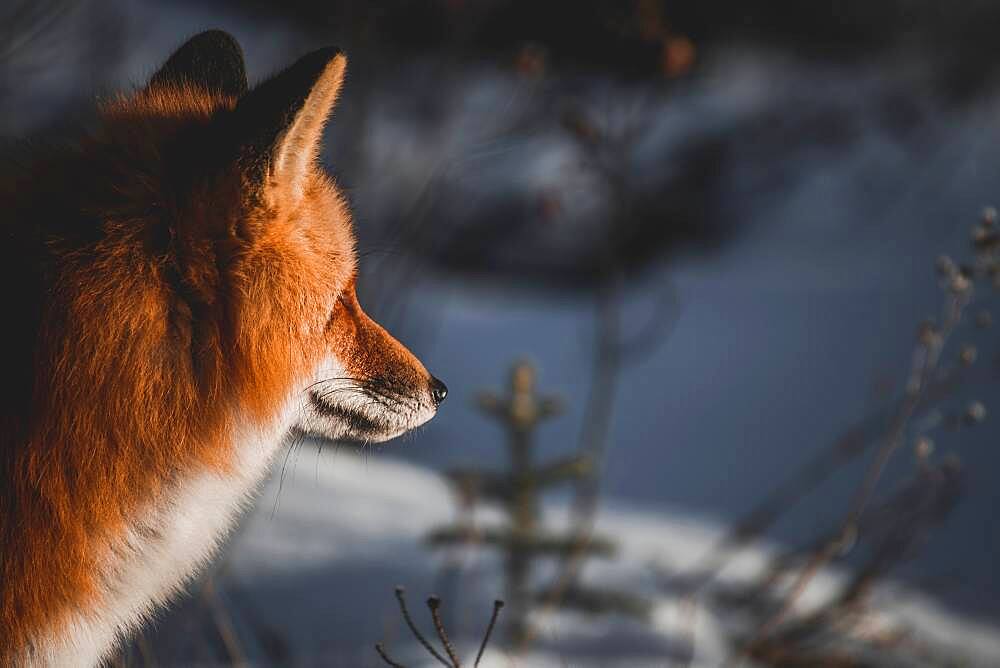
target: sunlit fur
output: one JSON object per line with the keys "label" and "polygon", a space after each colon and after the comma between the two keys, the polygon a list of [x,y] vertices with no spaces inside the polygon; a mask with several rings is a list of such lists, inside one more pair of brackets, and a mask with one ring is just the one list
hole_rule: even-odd
{"label": "sunlit fur", "polygon": [[205,137],[230,115],[238,100],[194,86],[151,87],[104,102],[95,121],[72,141],[32,150],[8,167],[0,184],[7,333],[10,339],[0,396],[0,665],[96,663],[159,605],[169,600],[211,555],[290,430],[378,442],[429,420],[434,412],[427,372],[415,357],[363,313],[354,294],[355,258],[350,216],[342,195],[315,161],[324,122],[340,90],[346,61],[339,55],[329,62],[299,113],[275,147],[265,178],[255,179],[237,162],[219,165],[203,154]]}

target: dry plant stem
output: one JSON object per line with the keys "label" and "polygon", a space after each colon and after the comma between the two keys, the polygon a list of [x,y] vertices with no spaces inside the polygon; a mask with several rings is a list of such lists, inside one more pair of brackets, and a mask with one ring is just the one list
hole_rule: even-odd
{"label": "dry plant stem", "polygon": [[443,622],[440,615],[440,610],[441,600],[436,596],[432,596],[427,599],[427,606],[429,608],[435,630],[454,668],[460,668],[460,662],[444,626]]}
{"label": "dry plant stem", "polygon": [[[436,198],[441,198],[441,182],[479,151],[488,150],[493,146],[505,142],[517,130],[520,120],[514,116],[510,121],[470,143],[466,154],[460,155],[446,153],[436,157],[427,171],[425,179],[413,192],[410,203],[402,211],[397,223],[386,230],[389,246],[396,249],[423,248],[427,250],[435,250],[448,241],[448,233],[455,230],[446,228],[442,233],[441,226],[428,224],[428,217]],[[370,296],[373,310],[381,315],[379,322],[401,321],[407,308],[408,297],[419,280],[423,268],[420,262],[403,254],[395,263],[396,267],[387,280],[376,281]],[[534,94],[534,90],[527,90],[529,96]],[[472,20],[467,25],[472,26],[477,22]]]}
{"label": "dry plant stem", "polygon": [[150,644],[148,639],[144,634],[140,634],[137,639],[137,644],[144,668],[156,668],[157,664],[153,649]]}
{"label": "dry plant stem", "polygon": [[375,647],[376,651],[385,663],[393,668],[405,668],[405,666],[395,661],[389,657],[382,643],[376,643]]}
{"label": "dry plant stem", "polygon": [[[619,270],[608,280],[598,301],[597,337],[590,393],[587,403],[579,453],[590,458],[595,463],[591,475],[579,483],[572,507],[574,545],[563,562],[555,584],[541,606],[542,614],[551,613],[565,593],[574,582],[586,557],[593,533],[600,490],[600,471],[604,469],[620,372],[625,362],[634,363],[655,350],[653,343],[662,343],[677,321],[676,299],[672,292],[664,293],[658,301],[656,313],[636,335],[624,337],[621,330],[621,309],[623,278]],[[517,649],[522,652],[535,637],[535,631],[529,628]]]}
{"label": "dry plant stem", "polygon": [[[899,650],[908,635],[904,629],[885,630],[866,627],[865,609],[875,585],[906,557],[912,547],[930,527],[943,521],[953,507],[960,491],[955,466],[947,463],[938,466],[928,465],[919,469],[916,479],[903,487],[884,504],[882,510],[893,513],[882,520],[890,533],[877,547],[866,565],[852,577],[836,598],[817,610],[799,619],[779,632],[748,646],[745,651],[752,656],[790,656],[816,650],[825,645],[833,646],[844,640],[879,650]],[[920,651],[920,647],[912,647],[912,651]]]}
{"label": "dry plant stem", "polygon": [[[430,596],[427,601],[436,631],[448,654],[450,662],[445,660],[430,644],[416,628],[410,616],[405,600],[405,590],[401,587],[396,587],[396,595],[400,605],[401,612],[414,637],[420,642],[424,649],[444,665],[450,668],[461,668],[461,664],[444,626],[439,613],[441,602],[437,596]],[[474,665],[478,667],[496,625],[500,610],[505,605],[503,600],[495,600],[491,617],[477,654]],[[405,668],[405,666],[390,657],[383,643],[379,642],[374,645],[376,651],[384,663],[395,668]]]}
{"label": "dry plant stem", "polygon": [[[696,597],[702,588],[709,585],[742,547],[761,535],[779,518],[827,480],[840,468],[865,453],[877,439],[872,433],[887,421],[891,408],[883,408],[870,414],[849,428],[823,450],[807,462],[734,525],[733,529],[696,563],[702,564],[693,570],[697,577],[689,584],[685,604],[691,606],[690,618],[694,619],[698,603]],[[916,410],[917,414],[925,412],[938,402],[947,397],[967,378],[969,371],[960,367],[929,384]],[[777,566],[764,585],[764,589],[774,586],[787,566]],[[692,627],[689,631],[692,650],[680,665],[688,665],[693,658],[694,631]],[[902,399],[897,403],[896,412],[900,410],[899,405],[906,399]],[[815,549],[820,550],[828,538]]]}
{"label": "dry plant stem", "polygon": [[475,659],[474,668],[478,668],[479,664],[488,644],[497,621],[499,613],[504,605],[503,600],[495,600],[491,617],[484,636]]}
{"label": "dry plant stem", "polygon": [[[622,365],[627,362],[633,363],[652,353],[666,339],[677,320],[676,296],[671,291],[661,299],[654,315],[639,332],[631,337],[623,337],[621,329],[621,306],[624,278],[619,259],[609,253],[605,260],[605,280],[598,301],[597,338],[590,394],[587,401],[579,454],[590,457],[594,465],[591,475],[579,483],[572,506],[573,533],[576,537],[575,545],[563,560],[561,569],[541,606],[542,613],[550,613],[577,578],[593,534],[600,487],[600,475],[606,458],[615,398]],[[596,139],[588,133],[574,133],[578,144],[595,170],[610,188],[615,206],[615,219],[626,219],[632,215],[633,205],[624,171],[622,166],[642,128],[637,123],[617,142],[604,134]],[[522,652],[536,635],[530,627],[516,648]]]}
{"label": "dry plant stem", "polygon": [[[939,494],[935,490],[927,488],[928,485],[942,485],[942,475],[940,469],[922,461],[918,466],[919,479],[888,500],[881,511],[869,511],[883,514],[895,507],[920,510],[930,494]],[[840,545],[839,534],[827,534],[814,543],[813,547],[774,558],[767,574],[757,591],[763,593],[778,583],[784,575],[792,570],[800,555],[811,555],[824,549],[830,545]],[[914,520],[910,517],[896,513],[887,520],[883,518],[882,523],[897,535],[895,544],[899,545],[901,540],[898,536],[906,532],[906,545],[912,540],[914,530],[910,526]],[[857,597],[861,592],[859,582],[867,582],[862,580],[855,580],[855,584],[845,588],[844,601],[851,597]],[[882,570],[887,571],[888,567],[883,564],[893,561],[885,555],[892,553],[881,547],[878,555],[883,563]],[[876,534],[877,530],[874,526],[868,528],[859,522],[858,527],[859,535],[866,533]],[[873,572],[874,562],[863,570],[861,574]],[[917,499],[916,489],[923,490]],[[898,554],[896,560],[902,559],[902,554]]]}
{"label": "dry plant stem", "polygon": [[203,597],[209,609],[213,621],[225,648],[232,666],[248,666],[249,664],[242,650],[235,630],[232,625],[231,620],[216,592],[213,579],[208,578],[203,588]]}
{"label": "dry plant stem", "polygon": [[[615,287],[602,296],[598,327],[598,339],[593,377],[584,426],[580,451],[596,458],[602,455],[610,428],[613,401],[616,391],[620,365],[617,346],[620,320],[618,306],[620,291],[617,281]],[[590,481],[582,481],[574,501],[572,510],[574,526],[575,544],[564,561],[550,594],[541,605],[543,615],[554,611],[560,599],[576,579],[593,532],[599,487],[596,483],[597,470],[595,470]],[[523,652],[534,639],[536,632],[533,627],[529,627],[517,648],[517,652]]]}
{"label": "dry plant stem", "polygon": [[867,506],[888,462],[904,440],[907,426],[922,399],[928,380],[937,368],[942,347],[960,320],[963,308],[967,302],[967,297],[963,294],[949,294],[944,321],[934,340],[930,342],[920,342],[904,397],[886,439],[869,468],[837,535],[822,548],[816,551],[800,573],[781,608],[760,628],[756,636],[758,640],[769,634],[785,619],[817,572],[839,552],[844,538],[856,529],[857,523]]}
{"label": "dry plant stem", "polygon": [[[739,549],[761,535],[778,519],[832,476],[839,469],[863,454],[878,441],[876,430],[881,434],[881,427],[900,411],[907,398],[903,396],[892,406],[874,411],[847,429],[835,440],[805,463],[737,522],[729,532],[696,563],[701,564],[690,571],[698,577],[691,579],[690,589],[694,592],[711,583]],[[915,405],[912,417],[924,414],[949,397],[965,383],[973,384],[996,379],[997,372],[988,368],[970,369],[959,366],[949,370],[943,377],[928,379],[921,399]]]}
{"label": "dry plant stem", "polygon": [[71,3],[60,0],[45,2],[22,2],[12,14],[6,17],[9,21],[2,35],[2,47],[0,47],[0,65],[4,64],[14,56],[22,49],[40,40],[46,31],[54,27],[61,18],[72,8]]}
{"label": "dry plant stem", "polygon": [[449,668],[452,668],[452,664],[443,657],[439,653],[418,630],[409,613],[405,598],[405,590],[402,586],[395,589],[395,594],[398,601],[401,613],[411,632],[418,641],[425,649],[429,653],[443,665]]}
{"label": "dry plant stem", "polygon": [[[739,520],[729,532],[696,563],[700,564],[691,571],[698,576],[689,587],[692,593],[711,583],[739,549],[761,535],[778,519],[832,476],[840,468],[865,453],[877,440],[874,433],[900,410],[899,406],[905,399],[901,398],[894,409],[889,407],[874,411],[850,427],[824,449],[810,459]],[[928,384],[914,416],[928,412],[939,402],[949,397],[965,382],[980,382],[992,376],[992,372],[983,373],[957,366],[943,377]]]}

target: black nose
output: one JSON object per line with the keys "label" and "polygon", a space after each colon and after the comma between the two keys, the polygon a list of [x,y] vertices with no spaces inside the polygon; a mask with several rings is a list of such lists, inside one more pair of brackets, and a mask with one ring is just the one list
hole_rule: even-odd
{"label": "black nose", "polygon": [[442,381],[437,378],[432,376],[430,380],[431,395],[436,406],[440,405],[445,399],[448,393],[448,388]]}

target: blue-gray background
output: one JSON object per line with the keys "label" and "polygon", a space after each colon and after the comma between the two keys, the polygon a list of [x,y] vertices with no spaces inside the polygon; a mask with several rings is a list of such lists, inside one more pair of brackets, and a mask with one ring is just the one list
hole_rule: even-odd
{"label": "blue-gray background", "polygon": [[[937,255],[968,258],[970,230],[983,206],[1000,201],[1000,100],[994,76],[996,11],[986,2],[945,10],[933,2],[872,1],[867,8],[816,8],[816,15],[724,1],[662,10],[660,30],[694,45],[694,61],[680,71],[660,71],[660,43],[636,31],[620,37],[641,45],[629,52],[619,43],[586,45],[567,37],[602,4],[565,5],[562,32],[550,28],[552,8],[534,23],[528,2],[407,2],[405,15],[359,9],[366,3],[171,3],[149,2],[53,3],[58,17],[0,63],[5,134],[22,135],[76,109],[92,91],[140,82],[188,35],[207,27],[224,27],[241,39],[254,80],[318,44],[344,43],[351,59],[349,80],[329,134],[324,159],[350,194],[361,238],[363,302],[451,387],[451,397],[432,425],[384,454],[435,467],[504,464],[501,432],[472,406],[476,392],[504,384],[510,362],[525,355],[539,366],[541,389],[563,397],[568,410],[538,431],[542,456],[576,448],[590,385],[598,294],[586,262],[615,222],[608,193],[582,159],[578,139],[559,122],[570,109],[610,136],[638,126],[637,139],[617,164],[637,199],[662,203],[638,214],[683,233],[651,235],[646,253],[629,248],[622,254],[624,327],[640,327],[664,293],[672,295],[676,320],[650,355],[624,369],[618,386],[603,494],[638,505],[733,521],[850,424],[897,396],[906,377],[917,323],[937,316],[942,299],[934,271]],[[966,465],[966,494],[960,506],[905,570],[905,577],[964,609],[996,617],[1000,590],[993,577],[997,553],[997,384],[984,372],[943,407],[946,412],[979,398],[990,414],[977,429],[933,432],[939,454],[955,452]],[[768,536],[787,545],[801,544],[841,515],[864,470],[855,464],[790,512]],[[954,362],[958,342],[976,342],[985,368],[994,362],[996,332],[961,326],[944,359]],[[914,467],[906,449],[894,459],[884,490]],[[463,225],[488,242],[462,245]],[[445,25],[427,36],[425,22],[440,21]],[[615,10],[615,26],[633,15]],[[504,219],[519,231],[504,238]]]}

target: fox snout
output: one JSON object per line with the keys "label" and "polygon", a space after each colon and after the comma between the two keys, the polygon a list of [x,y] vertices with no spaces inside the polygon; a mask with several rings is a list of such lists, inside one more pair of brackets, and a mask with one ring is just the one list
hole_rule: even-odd
{"label": "fox snout", "polygon": [[339,296],[326,328],[328,352],[307,391],[308,399],[300,429],[311,434],[328,438],[375,442],[386,441],[423,424],[433,417],[448,393],[447,385],[429,373],[423,365],[408,349],[365,313],[358,302],[353,279]]}

